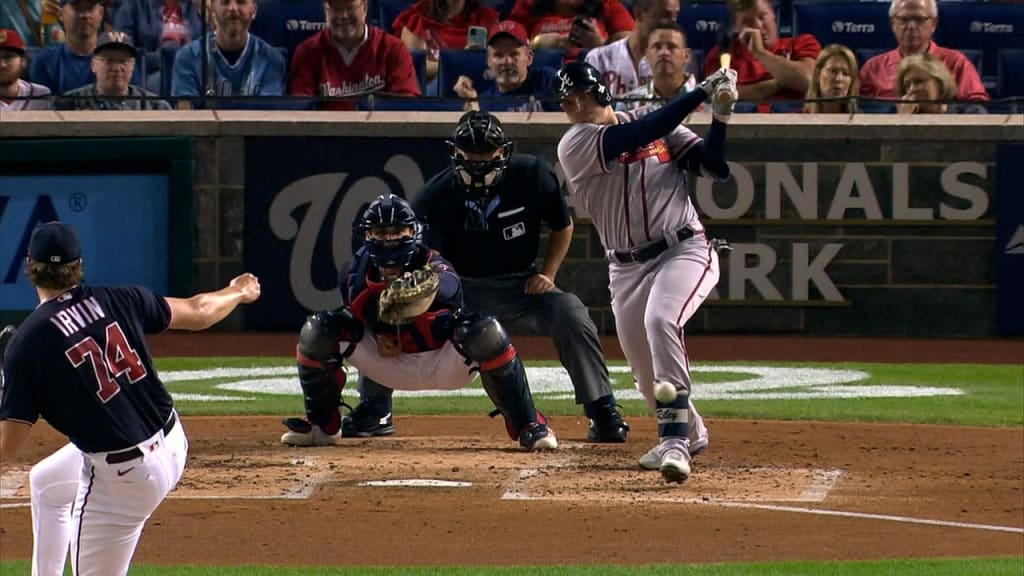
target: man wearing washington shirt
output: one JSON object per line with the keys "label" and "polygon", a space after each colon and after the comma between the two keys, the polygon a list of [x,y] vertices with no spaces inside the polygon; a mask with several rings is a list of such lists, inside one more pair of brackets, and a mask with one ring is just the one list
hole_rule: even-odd
{"label": "man wearing washington shirt", "polygon": [[320,104],[320,108],[330,110],[355,110],[354,98],[372,93],[416,96],[420,94],[410,54],[401,41],[377,28],[366,24],[367,0],[325,0],[326,28],[303,42],[297,47],[292,62],[288,91],[289,95],[312,96],[334,99]]}

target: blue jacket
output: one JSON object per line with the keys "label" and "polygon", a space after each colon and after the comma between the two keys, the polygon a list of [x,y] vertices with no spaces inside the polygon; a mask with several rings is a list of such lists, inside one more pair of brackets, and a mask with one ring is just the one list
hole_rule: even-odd
{"label": "blue jacket", "polygon": [[[63,42],[51,46],[38,53],[30,63],[28,77],[30,81],[46,86],[56,95],[94,83],[96,78],[91,68],[91,55],[82,56],[74,53]],[[140,81],[140,66],[137,60],[131,83],[138,85]]]}
{"label": "blue jacket", "polygon": [[[148,52],[158,52],[161,48],[161,38],[163,30],[162,13],[163,0],[123,0],[114,17],[114,29],[128,33],[135,41],[136,46]],[[189,41],[199,37],[202,33],[202,22],[199,13],[192,0],[179,0],[182,11],[182,18],[189,34]]]}
{"label": "blue jacket", "polygon": [[[285,94],[286,65],[282,52],[250,33],[247,43],[237,62],[233,65],[226,60],[217,48],[212,36],[207,36],[210,61],[209,75],[214,96],[281,96]],[[202,76],[202,47],[199,40],[194,40],[177,52],[174,63],[171,91],[171,95],[177,97],[201,96],[207,82]],[[255,101],[220,103],[219,108],[265,108]]]}

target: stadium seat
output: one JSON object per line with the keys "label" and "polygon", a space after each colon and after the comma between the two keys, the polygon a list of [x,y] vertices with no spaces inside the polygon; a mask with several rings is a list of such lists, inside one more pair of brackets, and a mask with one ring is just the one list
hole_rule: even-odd
{"label": "stadium seat", "polygon": [[426,52],[421,50],[410,50],[414,70],[416,74],[421,94],[427,95],[426,88],[427,84],[426,75]]}
{"label": "stadium seat", "polygon": [[250,32],[272,45],[286,50],[286,62],[290,62],[291,55],[297,45],[326,26],[323,0],[260,0],[257,15],[253,21]]}
{"label": "stadium seat", "polygon": [[812,34],[823,47],[830,44],[838,43],[855,50],[874,49],[892,49],[895,44],[888,17],[889,2],[866,2],[795,0],[793,4],[793,35]]}
{"label": "stadium seat", "polygon": [[770,113],[794,113],[802,110],[804,105],[804,101],[772,101],[770,105]]}
{"label": "stadium seat", "polygon": [[383,111],[462,111],[464,104],[461,100],[434,100],[422,98],[389,98],[373,96],[369,98],[364,98],[357,101],[357,110],[364,111],[370,110]]}
{"label": "stadium seat", "polygon": [[494,9],[498,12],[502,19],[505,19],[514,7],[515,0],[483,0],[482,3],[483,4]]}
{"label": "stadium seat", "polygon": [[486,64],[486,52],[482,50],[441,50],[439,56],[438,91],[440,98],[457,98],[453,88],[459,76],[465,75],[473,81],[473,86],[478,93],[494,84]]}
{"label": "stadium seat", "polygon": [[551,68],[557,70],[563,65],[563,52],[559,50],[536,50],[534,54],[533,66]]}
{"label": "stadium seat", "polygon": [[703,63],[706,56],[705,52],[703,50],[695,49],[691,49],[691,58],[690,63],[687,68],[687,71],[692,72],[698,80],[703,80]]}
{"label": "stadium seat", "polygon": [[[682,3],[677,21],[684,30],[687,38],[687,44],[692,49],[700,50],[706,53],[717,44],[719,30],[725,30],[729,24],[729,14],[724,2]],[[699,68],[703,69],[703,61]]]}
{"label": "stadium seat", "polygon": [[378,10],[379,27],[389,33],[398,35],[398,31],[394,31],[392,28],[393,21],[403,10],[415,3],[415,0],[377,0]]}
{"label": "stadium seat", "polygon": [[[1024,97],[1024,49],[1006,49],[999,52],[997,56],[998,96],[1002,98],[1015,97]],[[1018,105],[1018,111],[1022,107]]]}
{"label": "stadium seat", "polygon": [[1024,4],[939,1],[938,6],[939,20],[934,39],[939,45],[964,51],[969,50],[981,50],[983,54],[982,68],[987,75],[997,74],[997,57],[1000,50],[1021,48],[1024,31]]}

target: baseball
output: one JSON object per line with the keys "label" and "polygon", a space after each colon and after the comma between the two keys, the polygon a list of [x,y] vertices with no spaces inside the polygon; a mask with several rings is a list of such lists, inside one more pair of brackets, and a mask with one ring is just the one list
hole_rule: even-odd
{"label": "baseball", "polygon": [[663,382],[655,382],[654,387],[654,395],[657,401],[663,403],[671,403],[676,399],[677,395],[676,387],[672,383],[661,381]]}

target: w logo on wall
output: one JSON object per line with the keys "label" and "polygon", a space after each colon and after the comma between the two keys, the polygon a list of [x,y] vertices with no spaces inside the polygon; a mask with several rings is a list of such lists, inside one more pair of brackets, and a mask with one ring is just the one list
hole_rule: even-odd
{"label": "w logo on wall", "polygon": [[339,272],[352,257],[352,226],[363,206],[381,194],[390,193],[412,199],[428,178],[448,165],[447,149],[442,141],[422,139],[350,139],[318,138],[246,140],[246,188],[244,258],[246,269],[260,276],[265,296],[248,308],[247,327],[262,329],[298,329],[307,313],[314,311],[335,308],[341,303],[338,287]]}

